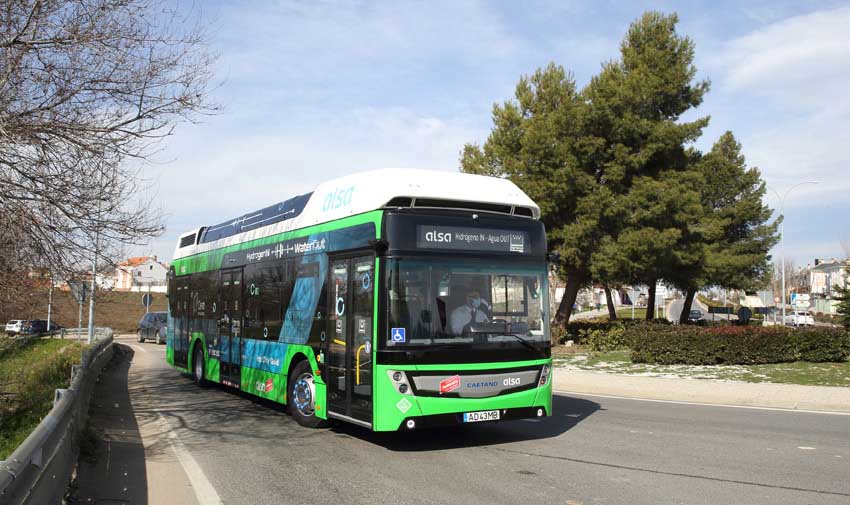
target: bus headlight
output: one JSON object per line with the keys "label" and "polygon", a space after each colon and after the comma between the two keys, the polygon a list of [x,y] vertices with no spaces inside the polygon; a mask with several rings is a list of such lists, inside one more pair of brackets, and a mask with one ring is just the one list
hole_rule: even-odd
{"label": "bus headlight", "polygon": [[542,371],[540,376],[539,385],[539,386],[543,386],[547,384],[550,372],[550,366],[548,365],[543,365]]}
{"label": "bus headlight", "polygon": [[400,394],[411,395],[413,394],[408,380],[405,373],[402,371],[398,371],[388,370],[387,372],[390,379]]}

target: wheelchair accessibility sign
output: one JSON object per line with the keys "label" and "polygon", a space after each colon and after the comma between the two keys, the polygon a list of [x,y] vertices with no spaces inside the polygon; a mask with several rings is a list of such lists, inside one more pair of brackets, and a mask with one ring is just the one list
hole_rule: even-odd
{"label": "wheelchair accessibility sign", "polygon": [[391,341],[394,343],[402,343],[406,342],[406,328],[391,328]]}

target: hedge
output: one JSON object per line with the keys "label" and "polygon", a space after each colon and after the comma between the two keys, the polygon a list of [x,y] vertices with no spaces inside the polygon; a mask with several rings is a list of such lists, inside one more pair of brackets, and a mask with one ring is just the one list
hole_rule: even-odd
{"label": "hedge", "polygon": [[710,365],[749,365],[800,361],[817,362],[842,362],[850,359],[850,332],[835,328],[789,329],[782,327],[761,327],[739,326],[701,328],[692,326],[659,326],[635,326],[628,328],[623,338],[631,343],[631,360],[636,363]]}

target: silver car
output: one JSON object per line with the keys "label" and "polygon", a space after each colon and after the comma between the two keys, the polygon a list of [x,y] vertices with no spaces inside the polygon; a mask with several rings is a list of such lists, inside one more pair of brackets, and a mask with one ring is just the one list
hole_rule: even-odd
{"label": "silver car", "polygon": [[10,335],[16,334],[20,334],[23,330],[24,324],[27,321],[21,320],[11,320],[6,323],[5,332]]}

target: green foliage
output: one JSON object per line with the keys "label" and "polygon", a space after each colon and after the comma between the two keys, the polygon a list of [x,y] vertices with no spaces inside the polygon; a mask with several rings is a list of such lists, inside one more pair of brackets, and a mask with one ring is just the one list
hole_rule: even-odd
{"label": "green foliage", "polygon": [[637,363],[706,365],[748,365],[802,361],[817,362],[842,362],[850,358],[850,333],[828,328],[816,328],[805,330],[793,330],[780,327],[770,327],[734,326],[705,328],[679,325],[663,327],[634,327],[627,337],[632,341],[632,361]]}
{"label": "green foliage", "polygon": [[69,383],[71,365],[80,362],[83,345],[67,340],[39,340],[26,344],[19,340],[6,343],[0,356],[0,459],[7,457],[27,436],[52,407],[55,389],[67,387]]}
{"label": "green foliage", "polygon": [[722,136],[706,156],[689,147],[708,124],[707,116],[684,122],[681,117],[701,104],[710,82],[697,79],[694,41],[676,31],[678,15],[647,12],[631,24],[620,46],[620,58],[607,62],[581,91],[569,71],[553,63],[519,79],[513,99],[493,106],[493,130],[483,145],[466,144],[460,158],[462,172],[510,178],[541,206],[541,217],[547,229],[550,249],[561,254],[560,274],[568,280],[567,293],[559,311],[568,311],[578,286],[593,281],[615,286],[628,282],[655,286],[659,280],[691,291],[708,283],[748,289],[765,276],[769,263],[767,253],[776,240],[776,223],[767,225],[771,212],[762,202],[765,188],[757,169],[747,169],[739,145],[730,132]]}
{"label": "green foliage", "polygon": [[603,352],[627,349],[632,347],[634,337],[643,333],[639,328],[651,328],[669,325],[665,320],[646,321],[625,319],[612,321],[607,320],[588,320],[568,323],[565,328],[565,334],[561,343],[567,340],[573,340],[576,344],[589,346],[592,351]]}
{"label": "green foliage", "polygon": [[838,317],[840,323],[845,329],[850,330],[850,284],[846,283],[842,286],[836,287],[836,294],[834,298],[839,301],[837,309]]}

